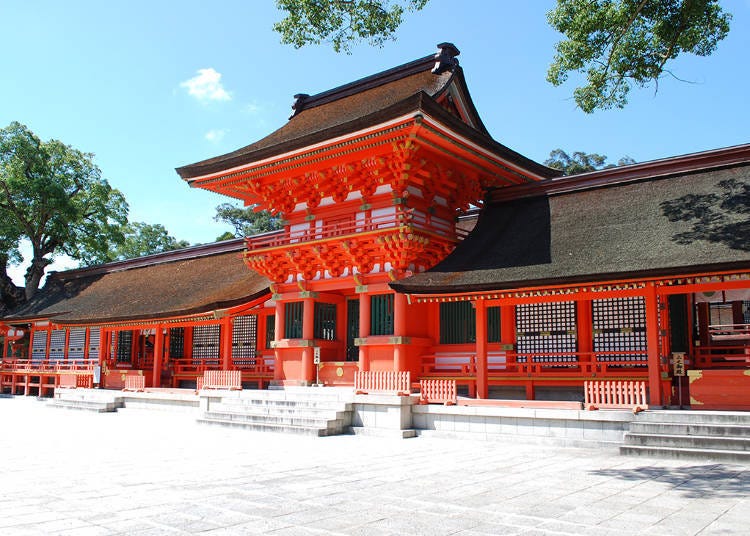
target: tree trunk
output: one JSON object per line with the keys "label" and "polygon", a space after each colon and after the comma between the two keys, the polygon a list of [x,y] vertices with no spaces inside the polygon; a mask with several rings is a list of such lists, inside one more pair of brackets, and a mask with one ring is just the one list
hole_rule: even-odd
{"label": "tree trunk", "polygon": [[7,257],[0,255],[0,316],[4,316],[13,309],[26,302],[26,297],[24,289],[14,284],[7,272]]}
{"label": "tree trunk", "polygon": [[39,257],[33,259],[25,274],[25,294],[26,300],[30,300],[34,296],[38,289],[46,268],[52,261],[43,257]]}

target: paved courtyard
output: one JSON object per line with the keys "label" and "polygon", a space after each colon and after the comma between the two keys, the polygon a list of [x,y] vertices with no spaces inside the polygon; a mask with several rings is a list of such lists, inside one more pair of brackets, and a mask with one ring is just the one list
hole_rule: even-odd
{"label": "paved courtyard", "polygon": [[422,438],[402,440],[352,436],[309,438],[195,425],[190,415],[125,409],[115,414],[88,414],[49,408],[33,398],[0,398],[0,464],[0,534],[5,536],[50,534],[87,535],[206,534],[343,535],[631,535],[750,534],[750,467],[694,462],[661,461],[617,456],[613,451],[553,448],[514,442],[488,442]]}

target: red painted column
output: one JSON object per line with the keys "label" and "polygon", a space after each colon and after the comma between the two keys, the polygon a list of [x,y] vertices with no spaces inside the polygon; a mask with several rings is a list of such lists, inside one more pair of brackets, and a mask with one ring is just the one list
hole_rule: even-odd
{"label": "red painted column", "polygon": [[[371,304],[370,295],[365,292],[359,293],[359,338],[366,338],[370,335],[371,313]],[[370,371],[369,354],[368,349],[366,345],[361,345],[359,348],[359,371]]]}
{"label": "red painted column", "polygon": [[[275,320],[274,318],[275,325],[274,338],[277,343],[284,338],[285,312],[285,306],[284,302],[276,301],[275,306]],[[280,349],[276,348],[274,350],[275,361],[274,364],[274,380],[283,380],[283,371],[282,362],[280,354]]]}
{"label": "red painted column", "polygon": [[[303,316],[302,337],[306,342],[314,340],[314,298],[305,298],[303,301]],[[315,381],[315,376],[313,358],[314,349],[310,346],[305,346],[302,351],[302,376],[301,380],[311,384]]]}
{"label": "red painted column", "polygon": [[[405,337],[407,333],[407,324],[406,320],[407,314],[407,300],[405,294],[396,293],[394,297],[394,337]],[[407,371],[406,354],[406,345],[397,343],[394,347],[394,358],[393,367],[395,371]]]}
{"label": "red painted column", "polygon": [[646,287],[645,302],[646,328],[648,371],[649,399],[649,405],[658,406],[662,404],[661,395],[661,379],[660,360],[658,348],[659,342],[658,324],[659,314],[657,300],[656,287],[651,283]]}
{"label": "red painted column", "polygon": [[228,316],[221,319],[221,337],[220,344],[221,366],[222,370],[231,370],[233,365],[232,360],[232,318]]}
{"label": "red painted column", "polygon": [[476,327],[475,331],[476,341],[476,398],[488,398],[488,375],[487,338],[487,310],[485,301],[479,298],[475,303],[475,317]]}
{"label": "red painted column", "polygon": [[577,301],[577,337],[579,357],[581,363],[587,363],[593,361],[593,333],[592,300]]}
{"label": "red painted column", "polygon": [[161,387],[161,378],[164,343],[164,328],[158,325],[155,329],[153,364],[152,387]]}

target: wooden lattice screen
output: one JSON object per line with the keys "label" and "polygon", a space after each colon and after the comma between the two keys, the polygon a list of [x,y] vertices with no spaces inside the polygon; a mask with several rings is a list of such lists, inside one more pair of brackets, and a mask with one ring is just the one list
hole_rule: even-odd
{"label": "wooden lattice screen", "polygon": [[85,348],[86,328],[71,328],[69,332],[68,343],[68,359],[75,360],[83,359],[85,354]]}
{"label": "wooden lattice screen", "polygon": [[578,361],[578,356],[561,354],[555,356],[555,352],[573,353],[577,352],[576,317],[576,302],[553,302],[549,303],[521,304],[516,306],[517,349],[519,362],[526,362],[526,356],[521,354],[547,354],[545,355],[532,355],[532,362],[541,363],[555,361],[574,362]]}
{"label": "wooden lattice screen", "polygon": [[47,340],[48,332],[45,330],[41,331],[34,331],[32,339],[32,344],[31,355],[33,361],[41,361],[46,358],[47,346]]}
{"label": "wooden lattice screen", "polygon": [[[630,297],[599,300],[593,300],[592,304],[593,328],[593,348],[598,360],[613,362],[627,360],[638,360],[647,361],[647,356],[643,353],[627,353],[631,352],[643,352],[647,351],[645,303],[643,297]],[[602,352],[617,352],[616,356]]]}
{"label": "wooden lattice screen", "polygon": [[252,315],[237,317],[233,319],[232,344],[232,359],[235,364],[249,366],[255,365],[255,361],[257,350],[257,316]]}
{"label": "wooden lattice screen", "polygon": [[65,345],[66,333],[64,329],[58,329],[56,330],[52,330],[50,340],[50,345],[49,360],[53,361],[63,360],[65,356]]}
{"label": "wooden lattice screen", "polygon": [[194,361],[214,361],[218,364],[219,354],[220,327],[217,323],[213,325],[197,326],[193,328],[193,347],[192,356]]}
{"label": "wooden lattice screen", "polygon": [[101,340],[100,328],[89,328],[88,356],[89,359],[98,359],[100,350]]}
{"label": "wooden lattice screen", "polygon": [[170,328],[169,333],[169,354],[170,358],[175,358],[177,359],[185,357],[185,347],[184,334],[185,328],[180,327],[178,328]]}

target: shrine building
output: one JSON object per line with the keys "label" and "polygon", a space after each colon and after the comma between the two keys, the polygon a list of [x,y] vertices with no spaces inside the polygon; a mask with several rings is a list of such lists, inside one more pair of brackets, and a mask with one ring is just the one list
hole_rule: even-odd
{"label": "shrine building", "polygon": [[563,177],[492,139],[472,102],[455,46],[443,42],[437,53],[315,95],[296,94],[290,121],[266,137],[236,151],[176,169],[188,186],[217,192],[283,218],[279,231],[116,263],[52,274],[34,299],[3,319],[4,339],[0,389],[11,393],[45,394],[59,382],[59,374],[73,371],[85,383],[120,389],[127,374],[145,375],[148,386],[192,387],[204,370],[241,370],[243,386],[353,385],[356,371],[409,371],[412,379],[455,379],[464,395],[477,398],[582,399],[584,380],[646,380],[650,405],[675,405],[678,386],[695,409],[750,409],[750,144]]}

